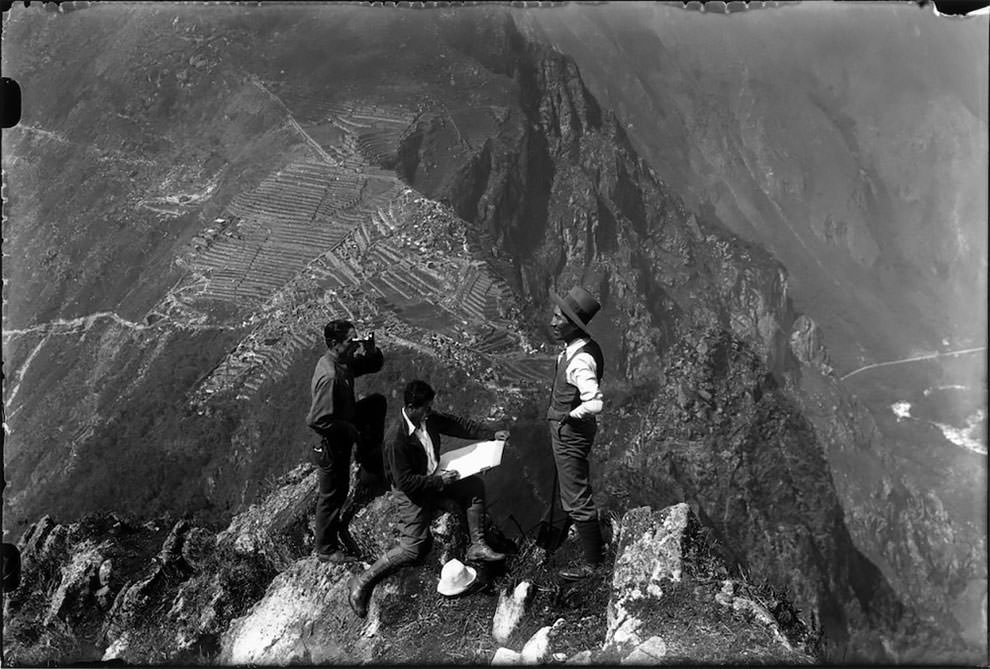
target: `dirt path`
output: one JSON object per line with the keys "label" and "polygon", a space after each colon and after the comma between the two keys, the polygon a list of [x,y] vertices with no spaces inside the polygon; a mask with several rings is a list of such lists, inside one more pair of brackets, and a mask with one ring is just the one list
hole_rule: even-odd
{"label": "dirt path", "polygon": [[986,347],[977,347],[968,349],[946,352],[940,352],[898,360],[872,364],[861,367],[841,377],[843,381],[863,371],[874,368],[901,364],[944,357],[952,357],[982,351],[986,351]]}

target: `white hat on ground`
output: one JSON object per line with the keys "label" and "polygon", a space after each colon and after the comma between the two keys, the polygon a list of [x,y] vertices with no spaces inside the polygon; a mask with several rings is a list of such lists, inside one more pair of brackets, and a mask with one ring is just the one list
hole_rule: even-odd
{"label": "white hat on ground", "polygon": [[437,591],[441,594],[447,596],[454,596],[462,593],[470,587],[475,581],[477,577],[477,573],[475,569],[465,565],[460,561],[456,559],[451,559],[442,567],[440,580],[437,586]]}

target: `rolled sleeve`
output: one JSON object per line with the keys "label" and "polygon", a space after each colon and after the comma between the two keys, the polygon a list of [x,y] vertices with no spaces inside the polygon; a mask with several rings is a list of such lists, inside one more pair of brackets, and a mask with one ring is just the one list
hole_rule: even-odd
{"label": "rolled sleeve", "polygon": [[597,366],[593,357],[587,353],[580,353],[571,360],[566,373],[568,383],[578,388],[581,404],[571,411],[571,415],[578,418],[595,415],[601,412],[603,408],[603,397],[599,385],[597,375]]}

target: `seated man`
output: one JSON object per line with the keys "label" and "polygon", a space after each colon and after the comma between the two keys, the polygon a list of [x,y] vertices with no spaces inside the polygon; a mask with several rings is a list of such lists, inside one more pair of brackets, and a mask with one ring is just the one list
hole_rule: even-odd
{"label": "seated man", "polygon": [[446,502],[452,501],[465,511],[470,541],[465,557],[466,561],[502,561],[505,556],[492,550],[484,541],[485,493],[483,480],[475,475],[458,480],[457,472],[439,470],[440,434],[469,439],[507,439],[508,433],[503,431],[496,432],[478,423],[452,415],[431,412],[435,392],[425,381],[413,380],[404,389],[404,406],[398,420],[387,436],[384,446],[385,470],[397,504],[396,512],[400,533],[399,543],[362,573],[356,574],[349,581],[349,603],[359,617],[366,617],[369,598],[375,582],[394,569],[425,557],[431,546],[430,527],[434,511]]}

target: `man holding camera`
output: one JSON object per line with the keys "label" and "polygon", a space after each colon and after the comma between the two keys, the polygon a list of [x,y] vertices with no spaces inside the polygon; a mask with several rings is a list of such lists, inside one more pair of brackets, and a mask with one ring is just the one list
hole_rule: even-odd
{"label": "man holding camera", "polygon": [[313,459],[319,470],[319,491],[316,510],[316,554],[321,561],[339,563],[356,561],[358,550],[347,530],[349,515],[343,508],[348,495],[351,449],[357,443],[357,459],[360,464],[365,485],[372,485],[373,480],[383,477],[380,447],[383,434],[386,405],[384,396],[377,394],[355,401],[354,378],[379,371],[383,365],[383,354],[375,344],[373,333],[365,339],[359,339],[352,323],[346,320],[333,320],[325,325],[324,337],[328,350],[317,363],[311,382],[312,401],[306,423],[321,436],[321,444],[313,449]]}

